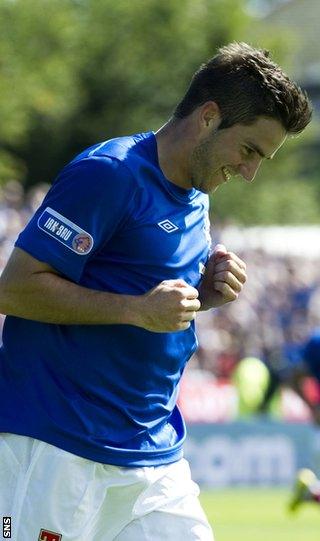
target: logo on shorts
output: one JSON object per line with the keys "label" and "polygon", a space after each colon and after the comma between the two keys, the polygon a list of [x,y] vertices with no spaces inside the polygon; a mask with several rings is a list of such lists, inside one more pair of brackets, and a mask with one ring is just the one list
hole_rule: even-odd
{"label": "logo on shorts", "polygon": [[38,541],[61,541],[62,539],[62,535],[48,530],[41,529],[40,532],[38,539]]}
{"label": "logo on shorts", "polygon": [[161,228],[168,233],[171,233],[179,229],[178,226],[177,226],[170,221],[171,220],[166,219],[158,223],[157,225]]}
{"label": "logo on shorts", "polygon": [[47,207],[42,213],[38,220],[38,227],[47,234],[65,246],[79,255],[85,255],[91,251],[94,242],[92,236],[77,225],[50,207]]}

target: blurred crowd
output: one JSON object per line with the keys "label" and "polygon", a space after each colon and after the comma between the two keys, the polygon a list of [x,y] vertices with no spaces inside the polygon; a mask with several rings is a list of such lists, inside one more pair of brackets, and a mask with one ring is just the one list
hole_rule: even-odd
{"label": "blurred crowd", "polygon": [[[197,325],[199,340],[199,349],[190,362],[190,368],[209,372],[222,379],[229,379],[238,362],[245,357],[256,357],[278,371],[285,370],[289,363],[294,363],[298,354],[298,348],[316,326],[320,326],[320,287],[319,260],[287,255],[281,256],[272,254],[262,249],[255,248],[237,253],[247,264],[248,279],[243,291],[237,301],[220,309],[199,313],[197,317]],[[48,189],[48,184],[35,185],[26,192],[19,182],[12,180],[1,188],[0,195],[0,273],[9,256],[16,238],[33,213],[40,204]],[[4,317],[0,316],[0,333]]]}
{"label": "blurred crowd", "polygon": [[247,282],[237,301],[221,308],[198,314],[197,323],[199,342],[199,349],[191,360],[190,367],[207,371],[214,374],[217,378],[228,379],[239,361],[244,358],[253,357],[260,359],[272,370],[286,378],[286,373],[292,366],[300,361],[300,348],[313,330],[320,325],[320,287],[319,260],[287,255],[280,256],[270,253],[263,249],[251,249],[237,253],[247,264]]}

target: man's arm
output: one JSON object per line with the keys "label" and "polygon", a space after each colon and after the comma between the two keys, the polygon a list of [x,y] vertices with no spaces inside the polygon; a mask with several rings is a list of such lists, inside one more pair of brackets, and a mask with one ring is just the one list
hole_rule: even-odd
{"label": "man's arm", "polygon": [[129,324],[138,326],[154,332],[168,332],[187,329],[200,306],[197,290],[188,285],[182,280],[170,280],[162,282],[150,291],[143,295],[121,295],[89,289],[78,285],[61,276],[52,267],[34,258],[23,250],[15,248],[0,279],[0,312],[5,314],[48,323],[63,324]]}

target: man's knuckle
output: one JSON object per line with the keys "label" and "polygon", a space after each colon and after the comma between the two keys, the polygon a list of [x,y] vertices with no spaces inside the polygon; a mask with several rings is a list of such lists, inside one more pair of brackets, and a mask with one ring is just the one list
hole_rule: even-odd
{"label": "man's knuckle", "polygon": [[178,299],[178,306],[183,309],[186,307],[186,300],[184,298],[180,299],[182,298]]}
{"label": "man's knuckle", "polygon": [[177,299],[181,299],[181,300],[185,298],[185,291],[184,293],[183,288],[174,288],[174,290],[173,290]]}
{"label": "man's knuckle", "polygon": [[227,260],[226,265],[226,270],[228,271],[232,271],[234,270],[236,265],[235,264],[232,260]]}

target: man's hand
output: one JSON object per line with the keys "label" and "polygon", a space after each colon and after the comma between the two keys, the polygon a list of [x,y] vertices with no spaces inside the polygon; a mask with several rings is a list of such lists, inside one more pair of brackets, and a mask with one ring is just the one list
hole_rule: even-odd
{"label": "man's hand", "polygon": [[243,287],[246,280],[246,265],[239,257],[232,252],[228,252],[224,245],[218,244],[210,257],[206,266],[205,273],[199,288],[199,297],[202,310],[207,310],[214,307],[218,307],[226,303],[236,300]]}
{"label": "man's hand", "polygon": [[137,315],[137,321],[135,324],[148,330],[155,332],[170,332],[184,330],[190,328],[190,323],[195,317],[196,313],[200,307],[200,303],[198,299],[198,290],[190,286],[180,278],[179,280],[165,280],[151,290],[140,297],[139,315]]}

